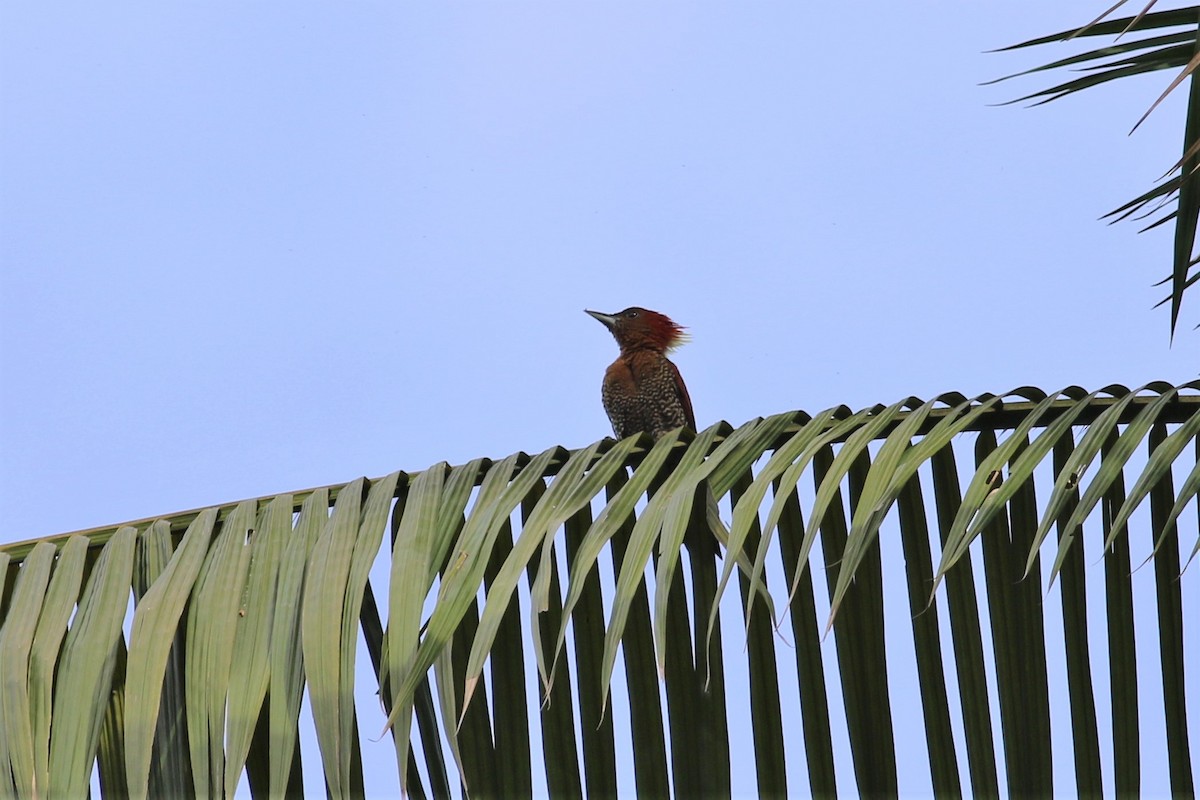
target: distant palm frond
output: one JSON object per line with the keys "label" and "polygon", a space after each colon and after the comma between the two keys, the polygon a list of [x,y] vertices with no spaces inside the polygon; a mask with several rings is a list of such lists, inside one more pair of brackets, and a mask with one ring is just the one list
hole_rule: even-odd
{"label": "distant palm frond", "polygon": [[[1054,69],[1077,68],[1086,74],[1009,102],[1035,101],[1036,106],[1109,81],[1164,70],[1177,70],[1176,75],[1133,127],[1135,131],[1169,94],[1186,81],[1188,85],[1188,103],[1180,157],[1155,187],[1104,216],[1115,222],[1128,218],[1143,219],[1169,206],[1173,207],[1145,226],[1144,231],[1175,220],[1173,264],[1171,274],[1161,282],[1171,282],[1171,292],[1160,304],[1170,302],[1170,329],[1172,337],[1177,326],[1183,295],[1200,277],[1191,272],[1197,261],[1194,251],[1200,211],[1200,188],[1195,177],[1200,164],[1200,81],[1195,80],[1200,61],[1200,5],[1151,13],[1152,0],[1136,16],[1112,20],[1106,19],[1125,2],[1121,1],[1086,26],[1041,37],[1000,49],[1005,52],[1036,45],[1065,42],[1084,37],[1115,36],[1113,45],[1095,49],[998,79],[1004,80]],[[1173,28],[1184,29],[1125,41],[1126,35]]]}
{"label": "distant palm frond", "polygon": [[[752,730],[755,784],[763,796],[831,795],[845,784],[848,763],[858,792],[904,792],[895,727],[901,703],[919,701],[922,721],[902,720],[903,736],[922,727],[929,785],[937,795],[1050,794],[1052,783],[1050,664],[1062,662],[1070,695],[1069,732],[1077,792],[1102,792],[1102,753],[1110,754],[1116,791],[1138,790],[1142,757],[1133,592],[1136,550],[1152,566],[1169,786],[1180,797],[1195,791],[1183,682],[1182,546],[1200,550],[1194,512],[1199,484],[1200,383],[1046,393],[1027,386],[1001,396],[908,398],[886,407],[795,412],[649,440],[638,438],[426,469],[4,546],[0,561],[0,796],[82,796],[96,769],[103,794],[229,796],[245,775],[255,796],[300,793],[299,711],[307,689],[326,787],[335,798],[363,795],[362,730],[391,732],[399,781],[412,796],[530,796],[538,784],[555,796],[614,795],[620,780],[617,751],[630,752],[636,792],[648,796],[729,795],[736,772],[731,728]],[[365,642],[383,711],[363,703],[355,652]],[[1088,640],[1106,631],[1109,668],[1098,699]],[[891,697],[888,679],[915,656],[914,698]],[[1103,608],[1086,603],[1089,559],[1103,561]],[[1061,592],[1062,642],[1047,634],[1047,589]],[[726,677],[734,671],[749,674],[749,706],[729,703]],[[745,628],[745,653],[722,647],[722,615]],[[615,702],[628,709],[631,742],[621,742],[612,725]],[[884,609],[884,583],[906,586],[907,607]],[[377,596],[370,570],[382,552],[387,584]],[[912,657],[894,648],[895,626],[912,635]],[[1097,728],[1097,705],[1112,708],[1111,735]],[[695,544],[711,535],[725,544],[724,559]],[[831,719],[844,715],[848,753],[832,732]],[[804,752],[801,787],[784,754]],[[540,726],[543,757],[531,754],[531,726]],[[526,670],[537,670],[537,697],[526,692]],[[790,639],[794,655],[779,661],[776,644]],[[782,712],[798,691],[800,720]],[[822,639],[832,631],[836,664]]]}

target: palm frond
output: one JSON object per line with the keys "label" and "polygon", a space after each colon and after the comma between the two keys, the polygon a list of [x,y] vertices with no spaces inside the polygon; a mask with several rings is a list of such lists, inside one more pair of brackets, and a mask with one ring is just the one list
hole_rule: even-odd
{"label": "palm frond", "polygon": [[[1158,200],[1174,196],[1177,208],[1146,227],[1146,231],[1174,219],[1175,229],[1170,301],[1170,331],[1173,338],[1177,326],[1183,295],[1190,285],[1189,270],[1194,263],[1197,225],[1200,214],[1200,188],[1195,179],[1200,155],[1200,84],[1195,77],[1200,64],[1200,6],[1150,13],[1153,1],[1135,17],[1105,20],[1121,3],[1116,4],[1090,25],[1033,39],[1002,49],[1008,51],[1039,45],[1066,42],[1081,37],[1118,36],[1113,45],[1084,52],[1001,78],[991,83],[1050,70],[1077,67],[1089,74],[1025,95],[1009,102],[1033,101],[1037,105],[1062,98],[1073,93],[1118,79],[1164,70],[1179,70],[1133,127],[1135,131],[1172,91],[1185,81],[1189,83],[1187,112],[1180,159],[1154,188],[1106,215],[1118,219],[1156,212]],[[1130,41],[1118,41],[1125,33],[1162,30],[1177,27],[1187,28]]]}
{"label": "palm frond", "polygon": [[[246,777],[255,795],[300,792],[300,704],[307,689],[326,786],[334,797],[364,792],[363,726],[391,729],[398,783],[412,796],[527,796],[543,786],[554,795],[613,794],[622,781],[621,752],[631,753],[636,790],[647,795],[729,793],[741,772],[733,730],[751,730],[757,787],[764,795],[831,794],[849,780],[860,793],[908,791],[892,673],[914,670],[931,791],[942,795],[1052,792],[1051,676],[1063,669],[1070,695],[1069,718],[1054,724],[1071,735],[1076,790],[1095,794],[1110,757],[1118,791],[1141,786],[1145,697],[1138,698],[1135,566],[1153,570],[1168,781],[1178,795],[1194,787],[1183,678],[1182,542],[1198,532],[1184,518],[1200,490],[1200,382],[1046,392],[1030,387],[970,398],[954,393],[852,411],[793,412],[649,440],[633,439],[403,473],[0,547],[1,794],[83,794],[95,770],[103,793],[231,795]],[[1103,560],[1103,614],[1088,602],[1088,544]],[[1105,635],[1111,669],[1099,687],[1090,664],[1089,635]],[[1063,641],[1047,634],[1048,588],[1061,592]],[[737,617],[745,653],[725,647],[721,616]],[[886,607],[884,586],[897,579],[907,598],[906,615]],[[377,681],[366,688],[354,660],[364,641]],[[912,667],[894,647],[897,620],[912,637]],[[386,602],[379,604],[369,577],[382,552]],[[748,675],[748,703],[733,705],[730,678]],[[800,716],[789,720],[788,675],[794,673]],[[630,721],[630,741],[620,742],[613,720],[618,711]],[[1112,734],[1100,734],[1097,707],[1112,709]],[[849,746],[844,752],[830,721],[843,714]],[[787,665],[778,658],[784,629],[794,654]],[[706,543],[714,537],[728,546],[719,560]],[[800,773],[786,751],[806,753]],[[725,592],[737,572],[738,596]],[[535,727],[544,750],[532,753]]]}

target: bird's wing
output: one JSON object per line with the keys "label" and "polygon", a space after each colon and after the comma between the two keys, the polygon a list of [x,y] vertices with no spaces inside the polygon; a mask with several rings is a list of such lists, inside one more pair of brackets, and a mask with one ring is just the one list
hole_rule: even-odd
{"label": "bird's wing", "polygon": [[689,394],[678,367],[672,362],[668,360],[667,362],[670,366],[676,391],[681,401],[685,414],[688,425],[693,431],[697,431],[692,403]]}

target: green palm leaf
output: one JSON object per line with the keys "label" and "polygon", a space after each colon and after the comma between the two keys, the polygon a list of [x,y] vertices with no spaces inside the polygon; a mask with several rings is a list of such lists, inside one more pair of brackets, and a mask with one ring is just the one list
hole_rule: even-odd
{"label": "green palm leaf", "polygon": [[86,793],[116,664],[117,643],[129,596],[137,531],[132,527],[121,527],[104,547],[93,568],[60,654],[52,717],[47,794],[57,796],[80,796]]}
{"label": "green palm leaf", "polygon": [[[165,679],[169,652],[185,607],[208,551],[216,517],[216,509],[210,509],[192,522],[170,561],[142,598],[135,613],[127,665],[127,711],[125,715],[126,769],[129,788],[134,797],[148,797],[151,764],[161,698],[161,688]],[[169,534],[169,525],[164,521],[153,524],[147,538],[166,528]]]}
{"label": "green palm leaf", "polygon": [[270,690],[269,717],[269,785],[273,793],[280,794],[289,786],[293,772],[293,756],[297,740],[297,726],[305,680],[303,659],[301,602],[305,589],[306,576],[311,552],[327,520],[329,492],[321,488],[304,499],[299,515],[285,545],[276,586],[276,613],[273,617],[269,652]]}
{"label": "green palm leaf", "polygon": [[12,778],[19,797],[34,797],[38,792],[35,777],[33,734],[31,720],[29,676],[29,655],[41,608],[49,584],[51,568],[56,550],[53,545],[42,543],[31,552],[22,569],[11,600],[11,621],[0,634],[0,668],[3,672],[3,725],[12,772]]}
{"label": "green palm leaf", "polygon": [[[418,645],[422,607],[434,574],[431,570],[434,546],[433,535],[437,529],[447,465],[443,462],[424,471],[410,484],[404,515],[395,536],[392,554],[391,593],[389,607],[389,636],[387,650],[387,672],[393,686],[411,669]],[[414,702],[410,698],[400,710],[403,722],[393,728],[398,766],[406,764],[409,749],[410,727],[407,720]],[[400,769],[401,786],[407,790],[406,772]]]}

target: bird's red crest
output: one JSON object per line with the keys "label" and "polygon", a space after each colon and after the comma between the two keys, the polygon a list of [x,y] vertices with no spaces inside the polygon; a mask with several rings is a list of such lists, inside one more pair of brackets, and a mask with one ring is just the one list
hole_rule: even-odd
{"label": "bird's red crest", "polygon": [[690,336],[686,331],[685,327],[678,324],[665,315],[655,311],[645,310],[646,325],[649,330],[649,337],[665,351],[671,351],[685,344],[690,340]]}

